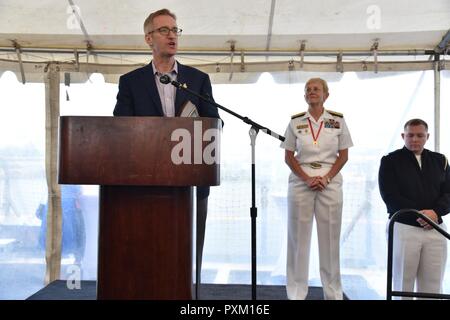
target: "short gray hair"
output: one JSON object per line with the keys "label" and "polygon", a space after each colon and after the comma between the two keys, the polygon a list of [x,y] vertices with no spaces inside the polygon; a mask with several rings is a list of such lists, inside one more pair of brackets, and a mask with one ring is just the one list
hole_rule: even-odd
{"label": "short gray hair", "polygon": [[327,82],[321,78],[312,78],[308,80],[305,85],[305,90],[307,86],[307,85],[312,82],[317,82],[322,84],[323,88],[325,94],[329,94],[329,90]]}
{"label": "short gray hair", "polygon": [[151,13],[146,19],[143,26],[144,28],[144,34],[146,34],[151,30],[148,30],[149,26],[152,26],[153,24],[153,20],[158,16],[166,15],[171,16],[175,21],[176,19],[176,15],[169,10],[164,8]]}

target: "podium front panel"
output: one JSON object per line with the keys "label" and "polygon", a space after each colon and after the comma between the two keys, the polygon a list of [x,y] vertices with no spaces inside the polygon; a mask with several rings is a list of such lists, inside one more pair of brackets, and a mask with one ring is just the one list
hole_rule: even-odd
{"label": "podium front panel", "polygon": [[139,299],[166,300],[177,299],[188,300],[192,299],[193,282],[192,277],[193,264],[192,253],[192,200],[193,196],[192,187],[141,187],[119,186],[101,186],[100,191],[99,253],[98,260],[97,295],[98,299]]}
{"label": "podium front panel", "polygon": [[62,116],[60,120],[59,167],[59,182],[66,184],[127,185],[190,186],[210,186],[219,185],[220,179],[220,130],[221,120],[213,118],[176,118],[154,117],[96,117]]}

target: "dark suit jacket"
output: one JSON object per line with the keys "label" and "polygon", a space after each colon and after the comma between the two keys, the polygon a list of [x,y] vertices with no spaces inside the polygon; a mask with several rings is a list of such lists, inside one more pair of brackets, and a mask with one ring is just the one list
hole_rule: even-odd
{"label": "dark suit jacket", "polygon": [[[379,186],[381,195],[386,205],[390,217],[397,211],[401,209],[414,209],[418,210],[429,209],[433,209],[439,217],[439,223],[442,223],[441,216],[445,215],[450,212],[450,168],[444,155],[424,149],[421,156],[422,168],[420,168],[414,154],[405,147],[392,152],[382,158],[379,170]],[[405,215],[398,221],[409,225],[420,226],[414,215]]]}
{"label": "dark suit jacket", "polygon": [[[113,114],[116,116],[164,116],[160,99],[153,72],[152,63],[146,66],[135,70],[121,76],[119,82],[119,91],[117,97],[117,102]],[[177,81],[181,83],[186,83],[191,90],[204,96],[208,96],[213,99],[210,79],[208,75],[197,69],[187,66],[178,63],[178,72]],[[175,103],[175,114],[179,114],[181,106],[189,100],[196,106],[201,117],[206,117],[219,118],[219,116],[217,108],[182,90],[177,89]]]}
{"label": "dark suit jacket", "polygon": [[[148,65],[130,72],[120,77],[119,84],[119,91],[117,95],[117,102],[113,114],[116,116],[164,116],[161,102],[153,73],[152,63]],[[177,81],[181,83],[186,83],[191,90],[202,95],[213,99],[210,79],[208,75],[197,69],[178,63],[178,70]],[[209,104],[194,96],[177,88],[175,102],[175,115],[179,114],[181,106],[189,100],[196,106],[201,117],[205,117],[220,118],[217,109],[214,105]],[[200,187],[197,189],[199,198],[203,198],[209,195],[209,187]]]}

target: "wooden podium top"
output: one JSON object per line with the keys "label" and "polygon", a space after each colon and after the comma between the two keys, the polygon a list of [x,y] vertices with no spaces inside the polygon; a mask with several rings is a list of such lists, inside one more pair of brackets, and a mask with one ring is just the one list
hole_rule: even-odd
{"label": "wooden podium top", "polygon": [[212,118],[185,118],[145,117],[98,117],[76,116],[61,116],[60,121],[59,154],[59,183],[64,184],[128,185],[181,186],[212,186],[220,184],[220,145],[221,123],[220,119]]}

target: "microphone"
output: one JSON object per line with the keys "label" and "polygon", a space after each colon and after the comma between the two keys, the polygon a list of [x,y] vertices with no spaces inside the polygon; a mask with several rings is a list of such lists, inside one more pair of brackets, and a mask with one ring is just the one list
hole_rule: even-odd
{"label": "microphone", "polygon": [[169,84],[171,82],[171,78],[166,74],[162,75],[160,78],[160,82],[164,84]]}
{"label": "microphone", "polygon": [[187,84],[182,84],[176,81],[171,79],[169,75],[165,74],[160,77],[160,82],[164,84],[168,84],[170,83],[177,88],[182,88],[187,89]]}

